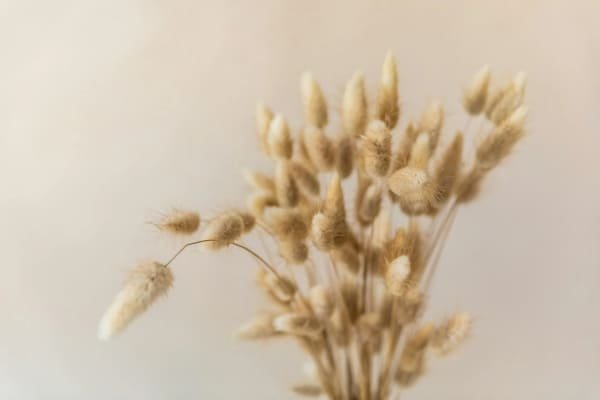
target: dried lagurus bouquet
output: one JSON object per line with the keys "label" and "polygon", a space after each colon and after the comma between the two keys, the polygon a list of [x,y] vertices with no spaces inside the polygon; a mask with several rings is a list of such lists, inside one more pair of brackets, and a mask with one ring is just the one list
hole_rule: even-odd
{"label": "dried lagurus bouquet", "polygon": [[[274,164],[273,174],[247,170],[245,177],[252,189],[246,208],[225,211],[204,221],[197,213],[179,210],[155,224],[159,229],[179,235],[198,235],[165,262],[147,262],[135,267],[100,323],[99,336],[106,340],[122,330],[172,286],[172,266],[177,256],[189,246],[203,246],[213,250],[236,249],[246,252],[258,263],[257,284],[269,303],[269,308],[239,329],[240,339],[265,340],[277,337],[292,338],[310,358],[311,368],[307,381],[291,387],[297,395],[355,400],[388,400],[421,378],[431,356],[444,356],[457,348],[469,334],[471,319],[468,313],[458,312],[443,321],[427,322],[422,317],[431,280],[458,208],[477,198],[485,176],[505,158],[524,134],[526,110],[523,105],[525,78],[521,73],[501,85],[492,86],[489,68],[483,67],[464,90],[462,101],[467,126],[479,126],[476,132],[449,130],[444,123],[444,107],[436,102],[427,107],[419,117],[399,124],[401,112],[396,61],[390,53],[384,61],[375,99],[370,105],[362,73],[355,73],[346,86],[340,103],[339,127],[330,127],[330,109],[317,81],[309,74],[303,75],[300,86],[305,124],[297,130],[289,126],[285,117],[260,104],[256,111],[258,139],[263,152]],[[263,246],[251,246],[242,242],[248,234],[263,237]]]}

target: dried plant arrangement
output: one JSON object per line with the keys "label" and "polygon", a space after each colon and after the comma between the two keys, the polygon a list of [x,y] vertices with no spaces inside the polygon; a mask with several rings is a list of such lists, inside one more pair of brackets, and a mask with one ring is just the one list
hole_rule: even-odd
{"label": "dried plant arrangement", "polygon": [[[422,317],[432,279],[446,239],[459,207],[476,199],[485,176],[505,158],[525,133],[526,109],[523,105],[525,78],[523,74],[492,88],[490,69],[484,66],[465,89],[462,100],[468,128],[474,118],[480,120],[478,132],[444,130],[444,109],[440,103],[430,104],[419,117],[398,127],[401,112],[396,61],[392,54],[386,55],[375,101],[368,102],[363,75],[356,72],[344,89],[336,135],[331,135],[330,111],[318,82],[308,73],[301,80],[304,126],[294,135],[285,118],[261,103],[256,110],[258,140],[265,155],[274,162],[274,174],[250,171],[245,176],[252,189],[246,209],[228,210],[203,222],[197,212],[178,211],[155,224],[159,229],[179,235],[198,235],[165,262],[146,262],[135,267],[100,323],[99,338],[107,339],[118,333],[169,289],[173,283],[172,264],[180,253],[190,246],[202,246],[214,251],[234,247],[251,255],[258,265],[256,281],[268,300],[270,310],[257,316],[239,330],[238,337],[249,340],[265,340],[277,337],[292,338],[310,358],[309,380],[291,388],[298,395],[337,399],[383,400],[395,397],[399,391],[415,383],[424,373],[430,356],[443,356],[455,350],[470,333],[471,316],[461,311],[438,323],[426,322]],[[251,234],[263,237],[263,250],[246,245],[241,240]],[[277,258],[268,257],[267,248],[276,247]]]}

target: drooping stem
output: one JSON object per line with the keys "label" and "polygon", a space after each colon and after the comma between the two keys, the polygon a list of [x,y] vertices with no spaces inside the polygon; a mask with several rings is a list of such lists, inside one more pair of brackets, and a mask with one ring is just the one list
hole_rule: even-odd
{"label": "drooping stem", "polygon": [[[280,276],[272,265],[267,262],[264,258],[251,249],[244,245],[234,242],[229,244],[236,247],[237,247],[247,252],[257,259],[272,273],[279,279],[281,279]],[[191,246],[211,242],[215,242],[220,240],[214,239],[204,239],[187,243],[180,248],[164,265],[167,267],[187,248]]]}

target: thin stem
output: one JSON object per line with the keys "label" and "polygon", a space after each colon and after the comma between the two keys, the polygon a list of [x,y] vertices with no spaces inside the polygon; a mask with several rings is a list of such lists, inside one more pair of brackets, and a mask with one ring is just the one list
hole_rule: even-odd
{"label": "thin stem", "polygon": [[[280,275],[277,272],[266,260],[254,251],[246,246],[235,242],[229,244],[244,250],[249,253],[256,258],[272,273],[279,279],[281,279]],[[180,248],[171,258],[171,259],[164,264],[166,268],[187,248],[194,245],[206,243],[220,241],[216,239],[204,239],[187,243]]]}

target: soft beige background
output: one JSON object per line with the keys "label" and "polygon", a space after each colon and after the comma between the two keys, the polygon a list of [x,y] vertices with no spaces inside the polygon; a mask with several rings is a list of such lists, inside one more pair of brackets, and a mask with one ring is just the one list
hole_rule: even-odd
{"label": "soft beige background", "polygon": [[301,377],[299,355],[287,344],[239,344],[230,333],[262,303],[251,284],[253,263],[239,253],[212,255],[193,250],[176,263],[176,289],[113,343],[99,343],[95,337],[97,322],[130,265],[145,257],[164,259],[181,243],[153,231],[145,222],[174,205],[212,212],[241,203],[244,190],[239,173],[241,166],[266,167],[255,148],[253,112],[256,99],[263,99],[288,115],[293,124],[299,124],[298,75],[309,67],[324,85],[329,98],[339,101],[343,85],[356,67],[364,70],[372,89],[385,52],[390,48],[398,55],[406,114],[413,114],[436,96],[449,103],[449,127],[461,127],[465,120],[455,102],[461,86],[482,63],[489,63],[500,78],[522,69],[529,73],[530,134],[509,162],[491,176],[484,198],[460,213],[433,291],[433,315],[468,308],[477,318],[473,338],[459,355],[431,364],[431,373],[404,397],[414,399],[598,399],[600,395],[600,163],[598,159],[600,144],[600,3],[596,0],[426,1],[422,0],[324,1],[0,1],[0,273],[0,399],[288,399],[287,386]]}

